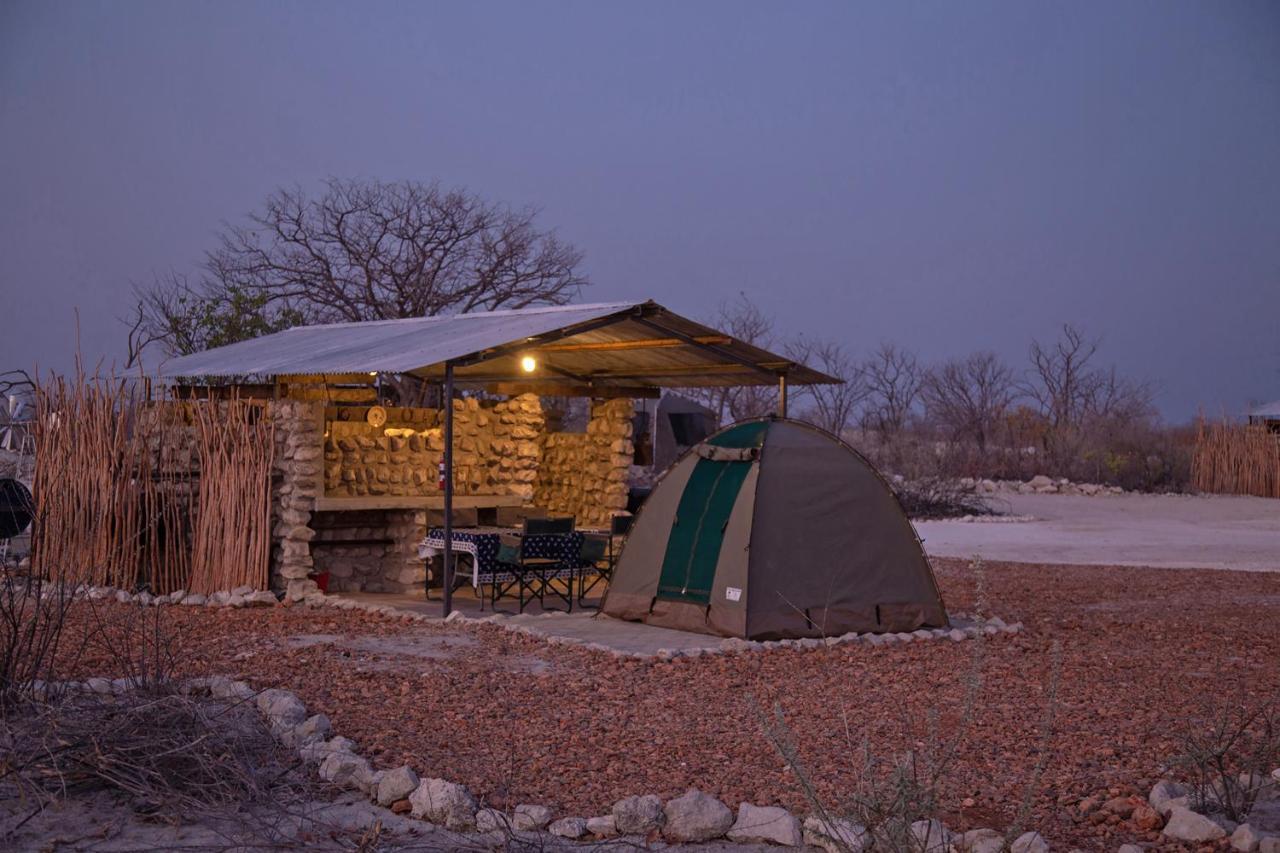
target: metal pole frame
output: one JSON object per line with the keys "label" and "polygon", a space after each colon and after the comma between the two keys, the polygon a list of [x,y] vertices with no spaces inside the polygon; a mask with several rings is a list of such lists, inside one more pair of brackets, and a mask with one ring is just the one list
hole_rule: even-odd
{"label": "metal pole frame", "polygon": [[444,446],[443,450],[445,471],[444,499],[443,600],[443,615],[447,618],[452,611],[452,597],[454,576],[452,530],[453,480],[453,440],[454,412],[453,399],[454,393],[453,362],[446,362],[443,401],[445,413],[444,428]]}

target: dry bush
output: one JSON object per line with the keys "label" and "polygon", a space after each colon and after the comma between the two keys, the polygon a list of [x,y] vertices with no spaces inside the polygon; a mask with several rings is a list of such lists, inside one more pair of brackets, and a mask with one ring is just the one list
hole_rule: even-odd
{"label": "dry bush", "polygon": [[52,673],[61,643],[68,614],[74,599],[73,588],[65,584],[48,582],[39,577],[28,577],[0,569],[0,715],[5,714],[17,704],[31,697],[33,683],[55,680]]}
{"label": "dry bush", "polygon": [[960,486],[957,480],[933,477],[914,481],[908,480],[892,483],[894,492],[907,515],[913,519],[941,519],[994,514],[994,510],[977,494]]}
{"label": "dry bush", "polygon": [[204,812],[266,802],[278,795],[281,782],[297,788],[299,781],[287,779],[299,760],[277,744],[262,719],[250,705],[187,697],[168,687],[129,691],[115,696],[86,693],[71,694],[54,703],[38,705],[29,716],[10,721],[6,735],[11,747],[5,779],[26,789],[35,803],[84,790],[104,789],[126,795],[136,811],[179,819]]}
{"label": "dry bush", "polygon": [[1277,784],[1268,774],[1280,764],[1280,704],[1270,701],[1262,704],[1226,702],[1203,718],[1189,722],[1181,734],[1182,752],[1175,762],[1185,770],[1191,789],[1192,805],[1202,812],[1220,812],[1234,822],[1244,822],[1257,799],[1268,789],[1274,791]]}

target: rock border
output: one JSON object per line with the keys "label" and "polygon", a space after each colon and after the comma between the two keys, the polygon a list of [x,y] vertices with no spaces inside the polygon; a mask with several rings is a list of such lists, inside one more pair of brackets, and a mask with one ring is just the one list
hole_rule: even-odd
{"label": "rock border", "polygon": [[[497,613],[475,618],[456,610],[444,619],[386,604],[379,604],[317,593],[313,593],[297,598],[284,598],[289,605],[359,611],[420,623],[443,622],[469,627],[488,624],[511,633],[537,638],[551,645],[575,646],[621,658],[666,662],[681,658],[695,658],[707,655],[770,651],[781,649],[815,649],[850,644],[863,644],[875,647],[933,640],[963,641],[985,635],[1016,634],[1025,630],[1022,622],[1009,623],[997,616],[986,617],[960,612],[951,613],[952,627],[891,633],[853,632],[831,637],[758,641],[735,638],[723,638],[717,647],[685,649],[658,648],[655,652],[623,651],[605,644],[557,634],[526,622],[512,623],[507,615]],[[282,599],[275,593],[244,586],[205,595],[180,590],[168,595],[155,596],[145,592],[133,593],[109,587],[83,587],[88,598],[154,606],[172,605],[240,608],[279,605]],[[548,611],[540,616],[559,616],[559,611]]]}
{"label": "rock border", "polygon": [[[290,690],[273,688],[255,690],[249,683],[224,676],[188,678],[177,683],[180,694],[253,703],[279,742],[293,750],[324,782],[367,796],[373,806],[413,818],[456,833],[476,833],[498,843],[511,837],[535,844],[543,834],[591,844],[611,840],[638,845],[659,837],[667,843],[694,844],[722,841],[770,844],[785,847],[817,847],[830,853],[861,850],[874,840],[864,827],[842,818],[800,817],[782,807],[740,803],[736,812],[719,800],[695,788],[667,801],[654,794],[627,796],[614,804],[609,814],[595,817],[555,816],[550,806],[520,803],[510,812],[485,807],[463,784],[439,778],[423,778],[407,764],[390,770],[374,770],[368,760],[360,756],[355,742],[334,733],[328,716],[309,713],[301,699]],[[941,853],[992,853],[1003,848],[1004,836],[988,828],[953,834],[939,820],[913,822],[911,832],[931,846],[939,839]],[[69,691],[119,695],[140,687],[133,679],[89,678],[85,680],[35,684],[37,699]],[[1048,853],[1049,845],[1037,832],[1026,832],[1010,844],[1011,853]],[[981,842],[996,838],[1000,847],[986,847]]]}
{"label": "rock border", "polygon": [[[1248,820],[1238,824],[1219,814],[1206,812],[1203,807],[1197,808],[1190,788],[1172,779],[1163,779],[1154,785],[1146,801],[1163,821],[1161,836],[1169,839],[1197,844],[1228,843],[1232,849],[1241,853],[1280,853],[1280,830],[1260,829],[1250,825]],[[1247,787],[1256,791],[1257,803],[1280,801],[1280,768],[1276,768],[1267,776],[1256,775],[1247,781]],[[1241,783],[1245,785],[1245,775],[1241,774]]]}

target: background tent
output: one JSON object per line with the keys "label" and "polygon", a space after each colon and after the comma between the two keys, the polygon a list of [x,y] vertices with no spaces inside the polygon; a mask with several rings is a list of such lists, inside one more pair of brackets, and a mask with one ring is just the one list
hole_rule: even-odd
{"label": "background tent", "polygon": [[928,560],[910,523],[888,485],[861,455],[828,433],[796,421],[772,418],[735,423],[698,445],[665,473],[637,516],[601,609],[609,616],[679,629],[755,639],[833,636],[853,631],[897,632],[947,625],[947,618]]}

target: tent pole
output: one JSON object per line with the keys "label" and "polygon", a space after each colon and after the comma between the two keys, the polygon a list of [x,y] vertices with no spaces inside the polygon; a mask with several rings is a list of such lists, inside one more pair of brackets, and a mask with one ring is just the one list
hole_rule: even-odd
{"label": "tent pole", "polygon": [[788,410],[787,389],[787,378],[785,373],[780,373],[778,377],[778,417],[786,419]]}
{"label": "tent pole", "polygon": [[444,505],[443,598],[444,617],[448,617],[452,610],[453,569],[452,515],[453,493],[453,432],[454,420],[453,397],[453,362],[446,362],[443,405],[445,410],[444,431]]}

